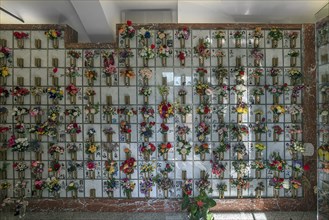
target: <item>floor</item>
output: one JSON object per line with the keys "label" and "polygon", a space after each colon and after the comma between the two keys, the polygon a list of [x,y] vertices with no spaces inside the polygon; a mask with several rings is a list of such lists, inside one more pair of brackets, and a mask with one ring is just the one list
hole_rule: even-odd
{"label": "floor", "polygon": [[[185,213],[110,213],[106,212],[100,213],[95,213],[87,212],[89,213],[67,212],[58,213],[34,212],[27,212],[25,216],[21,219],[30,220],[88,220],[153,220],[183,220],[188,219]],[[215,220],[317,220],[316,212],[266,212],[258,213],[260,212],[250,213],[214,213]],[[0,213],[0,220],[16,220],[20,218],[17,216],[13,216],[13,213]]]}

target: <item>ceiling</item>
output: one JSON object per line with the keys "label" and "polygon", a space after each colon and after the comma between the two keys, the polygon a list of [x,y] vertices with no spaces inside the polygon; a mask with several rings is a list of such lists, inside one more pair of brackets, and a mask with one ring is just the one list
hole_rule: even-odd
{"label": "ceiling", "polygon": [[[146,0],[142,1],[136,0],[0,0],[0,7],[4,8],[24,20],[26,24],[68,24],[79,32],[79,42],[113,42],[115,38],[116,24],[121,23],[128,19],[132,19],[134,23],[242,23],[246,22],[251,23],[313,23],[315,20],[315,13],[321,9],[329,0],[241,0],[239,1],[233,0]],[[0,24],[21,24],[21,22],[0,11]]]}

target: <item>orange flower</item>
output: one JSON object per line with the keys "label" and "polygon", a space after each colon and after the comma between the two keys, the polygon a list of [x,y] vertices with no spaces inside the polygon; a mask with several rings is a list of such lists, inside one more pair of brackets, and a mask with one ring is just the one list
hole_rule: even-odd
{"label": "orange flower", "polygon": [[130,149],[129,148],[125,148],[124,151],[126,153],[130,153]]}

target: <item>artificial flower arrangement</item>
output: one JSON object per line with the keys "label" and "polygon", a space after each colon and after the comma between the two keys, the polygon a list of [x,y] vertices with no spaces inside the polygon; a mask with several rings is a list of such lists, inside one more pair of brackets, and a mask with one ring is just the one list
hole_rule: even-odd
{"label": "artificial flower arrangement", "polygon": [[288,148],[287,147],[288,152],[292,155],[296,153],[301,153],[305,152],[305,147],[302,145],[304,144],[298,141],[294,141],[292,142],[291,142]]}
{"label": "artificial flower arrangement", "polygon": [[25,124],[21,122],[17,122],[14,127],[15,132],[19,133],[20,134],[25,134]]}
{"label": "artificial flower arrangement", "polygon": [[58,86],[53,86],[55,87],[50,87],[47,89],[47,93],[49,98],[55,100],[62,100],[64,97],[64,91]]}
{"label": "artificial flower arrangement", "polygon": [[0,190],[6,190],[10,188],[11,186],[11,184],[5,180],[4,182],[1,182],[0,186]]}
{"label": "artificial flower arrangement", "polygon": [[263,33],[260,27],[256,27],[254,31],[253,36],[255,38],[259,38],[257,39],[263,38]]}
{"label": "artificial flower arrangement", "polygon": [[105,185],[105,189],[106,193],[110,196],[112,193],[112,196],[115,190],[118,186],[117,185],[116,179],[112,176],[110,178],[106,180]]}
{"label": "artificial flower arrangement", "polygon": [[139,95],[144,95],[142,96],[149,97],[151,95],[152,91],[152,89],[151,88],[147,86],[143,86],[143,87],[139,89]]}
{"label": "artificial flower arrangement", "polygon": [[53,172],[55,175],[56,176],[60,173],[61,169],[61,165],[58,160],[51,160],[48,169],[49,174],[51,172]]}
{"label": "artificial flower arrangement", "polygon": [[130,58],[134,56],[134,55],[133,51],[129,48],[124,48],[126,49],[121,49],[119,52],[119,57],[123,58],[124,59]]}
{"label": "artificial flower arrangement", "polygon": [[45,93],[44,89],[40,87],[34,87],[36,86],[32,87],[30,91],[33,96],[39,96]]}
{"label": "artificial flower arrangement", "polygon": [[112,115],[117,115],[117,108],[112,106],[104,105],[103,108],[103,112],[105,115],[109,115],[114,116]]}
{"label": "artificial flower arrangement", "polygon": [[16,151],[19,152],[25,152],[29,147],[29,142],[27,138],[16,138],[13,134],[9,139],[7,144],[9,149],[10,147],[14,153]]}
{"label": "artificial flower arrangement", "polygon": [[298,57],[299,55],[299,51],[297,50],[291,50],[288,52],[288,56],[293,57]]}
{"label": "artificial flower arrangement", "polygon": [[207,115],[212,113],[212,109],[211,106],[206,103],[203,103],[199,105],[196,109],[196,113],[200,115]]}
{"label": "artificial flower arrangement", "polygon": [[257,87],[253,89],[252,92],[253,96],[258,96],[266,94],[265,93],[264,89],[260,87]]}
{"label": "artificial flower arrangement", "polygon": [[57,39],[61,37],[62,37],[62,31],[57,29],[51,29],[47,31],[46,30],[45,34],[48,39],[53,40]]}
{"label": "artificial flower arrangement", "polygon": [[241,174],[239,175],[244,175],[248,172],[249,168],[249,167],[246,161],[240,160],[236,160],[232,162],[232,165],[236,173]]}
{"label": "artificial flower arrangement", "polygon": [[148,80],[152,78],[153,74],[152,70],[146,67],[145,67],[141,69],[140,68],[139,73],[143,79],[148,79]]}
{"label": "artificial flower arrangement", "polygon": [[274,178],[270,179],[269,185],[273,187],[275,189],[280,189],[284,188],[284,178],[272,177]]}
{"label": "artificial flower arrangement", "polygon": [[201,38],[200,40],[199,38],[199,42],[198,45],[194,47],[194,53],[198,55],[200,57],[206,58],[206,59],[210,57],[211,55],[211,50],[209,49],[210,45],[210,42],[206,39]]}
{"label": "artificial flower arrangement", "polygon": [[178,136],[177,139],[180,140],[185,139],[182,137],[184,137],[189,134],[191,130],[188,126],[185,125],[179,126],[180,125],[176,126],[176,131]]}
{"label": "artificial flower arrangement", "polygon": [[266,166],[263,162],[262,160],[256,160],[251,163],[251,168],[256,170],[259,171],[260,171],[266,168]]}
{"label": "artificial flower arrangement", "polygon": [[58,192],[61,190],[61,185],[59,181],[60,180],[55,177],[50,177],[52,178],[47,178],[46,181],[46,186],[47,190],[51,193]]}
{"label": "artificial flower arrangement", "polygon": [[190,35],[190,30],[186,27],[184,27],[175,32],[175,36],[177,39],[181,39],[188,40]]}
{"label": "artificial flower arrangement", "polygon": [[178,92],[178,96],[183,97],[184,97],[185,100],[185,96],[187,95],[187,92],[185,88],[181,88]]}
{"label": "artificial flower arrangement", "polygon": [[78,151],[79,149],[78,145],[77,145],[74,143],[69,143],[68,145],[67,143],[66,149],[67,147],[67,152],[70,153],[74,153]]}
{"label": "artificial flower arrangement", "polygon": [[165,175],[173,171],[173,165],[169,164],[171,163],[166,163],[165,168],[160,170],[160,174],[161,173]]}
{"label": "artificial flower arrangement", "polygon": [[67,185],[66,190],[67,191],[77,191],[79,187],[79,184],[76,182],[72,181]]}
{"label": "artificial flower arrangement", "polygon": [[268,169],[269,169],[276,172],[283,172],[285,169],[286,165],[286,161],[282,159],[279,153],[280,152],[273,152],[272,154],[271,152],[270,158],[267,165]]}
{"label": "artificial flower arrangement", "polygon": [[200,142],[204,142],[206,140],[206,136],[210,134],[210,125],[205,122],[203,122],[203,121],[199,123],[196,128],[197,136],[197,137]]}
{"label": "artificial flower arrangement", "polygon": [[209,180],[209,175],[207,172],[200,180],[196,182],[196,187],[199,191],[201,193],[206,193],[208,191],[210,193],[212,192],[211,183]]}
{"label": "artificial flower arrangement", "polygon": [[10,58],[12,54],[10,49],[8,47],[2,46],[0,48],[0,58],[10,59],[8,58]]}
{"label": "artificial flower arrangement", "polygon": [[223,176],[226,169],[226,164],[222,164],[224,163],[217,161],[219,160],[210,160],[210,162],[212,166],[212,174],[213,174],[219,178]]}
{"label": "artificial flower arrangement", "polygon": [[247,114],[248,112],[248,106],[247,104],[243,102],[239,102],[237,105],[232,107],[232,112],[234,112],[238,114]]}
{"label": "artificial flower arrangement", "polygon": [[208,143],[203,143],[199,145],[195,145],[194,150],[194,151],[196,155],[210,153],[209,143],[208,145]]}
{"label": "artificial flower arrangement", "polygon": [[168,142],[169,143],[160,143],[158,146],[158,153],[162,156],[166,154],[170,151],[171,148],[173,148],[172,144]]}
{"label": "artificial flower arrangement", "polygon": [[305,166],[302,165],[302,161],[293,161],[291,166],[290,166],[293,172],[297,173],[297,175],[298,175],[304,172],[305,171],[309,171],[310,168],[308,164],[303,165]]}
{"label": "artificial flower arrangement", "polygon": [[171,103],[164,100],[164,101],[161,102],[158,106],[158,112],[161,118],[163,119],[167,119],[174,116],[175,110],[174,106]]}
{"label": "artificial flower arrangement", "polygon": [[28,39],[29,35],[28,33],[24,32],[14,32],[13,35],[15,38],[16,39]]}
{"label": "artificial flower arrangement", "polygon": [[81,126],[80,126],[76,123],[74,122],[69,123],[66,127],[65,132],[69,134],[77,134],[81,133]]}
{"label": "artificial flower arrangement", "polygon": [[298,37],[298,32],[292,31],[288,33],[287,37],[290,39],[297,39]]}
{"label": "artificial flower arrangement", "polygon": [[191,152],[192,147],[191,143],[185,140],[179,140],[177,143],[177,152],[184,157],[186,157],[187,154],[188,156]]}
{"label": "artificial flower arrangement", "polygon": [[284,85],[271,85],[273,86],[265,85],[264,87],[266,90],[274,96],[278,97],[285,93],[287,93],[289,90],[288,84],[286,83],[282,84]]}
{"label": "artificial flower arrangement", "polygon": [[198,80],[195,86],[196,93],[199,95],[205,95],[209,96],[213,94],[213,89],[208,85],[210,84],[204,83]]}
{"label": "artificial flower arrangement", "polygon": [[139,149],[140,153],[144,155],[144,159],[149,156],[150,156],[156,151],[156,147],[155,145],[151,143],[145,144],[144,143],[140,145]]}
{"label": "artificial flower arrangement", "polygon": [[284,106],[280,105],[274,105],[270,107],[272,108],[271,109],[274,115],[280,116],[280,115],[285,113],[286,110],[285,110]]}
{"label": "artificial flower arrangement", "polygon": [[42,107],[32,107],[34,108],[30,108],[29,113],[29,114],[31,117],[35,117],[44,115],[44,111],[40,108]]}
{"label": "artificial flower arrangement", "polygon": [[189,105],[180,105],[176,107],[176,113],[180,115],[186,116],[186,115],[191,113],[192,111],[192,107]]}
{"label": "artificial flower arrangement", "polygon": [[255,146],[256,152],[261,152],[265,150],[266,148],[266,146],[264,144],[260,143],[256,143]]}
{"label": "artificial flower arrangement", "polygon": [[217,160],[221,160],[225,159],[222,157],[224,156],[223,154],[228,151],[231,147],[232,146],[228,143],[223,141],[221,141],[217,147],[213,151],[214,159]]}
{"label": "artificial flower arrangement", "polygon": [[80,90],[80,89],[73,84],[71,84],[73,83],[69,84],[66,88],[67,93],[71,96],[76,96]]}
{"label": "artificial flower arrangement", "polygon": [[117,68],[113,65],[106,65],[108,66],[104,66],[103,71],[103,72],[106,77],[110,77],[115,75],[117,72]]}
{"label": "artificial flower arrangement", "polygon": [[238,139],[239,136],[241,136],[249,134],[249,130],[247,126],[245,125],[233,124],[230,126],[230,130],[231,132],[232,138],[237,139]]}
{"label": "artificial flower arrangement", "polygon": [[217,68],[213,68],[213,72],[215,73],[217,79],[222,79],[228,76],[228,72],[227,68],[219,67],[215,67]]}
{"label": "artificial flower arrangement", "polygon": [[272,29],[271,27],[271,31],[268,33],[268,37],[272,39],[273,40],[277,40],[277,41],[282,39],[283,37],[282,31],[275,27],[273,27]]}
{"label": "artificial flower arrangement", "polygon": [[21,97],[26,96],[30,94],[30,91],[28,89],[21,87],[17,86],[12,90],[11,91],[11,95],[15,97]]}
{"label": "artificial flower arrangement", "polygon": [[161,85],[158,87],[159,93],[163,98],[164,99],[168,96],[170,91],[170,87],[166,85]]}
{"label": "artificial flower arrangement", "polygon": [[153,118],[154,118],[155,111],[154,108],[153,108],[150,106],[142,106],[144,107],[140,108],[140,113],[144,119]]}
{"label": "artificial flower arrangement", "polygon": [[85,153],[89,155],[91,155],[95,153],[96,153],[96,152],[98,149],[99,148],[97,144],[96,146],[96,144],[92,142],[89,142],[85,144]]}
{"label": "artificial flower arrangement", "polygon": [[223,84],[219,86],[214,89],[214,94],[218,95],[220,97],[224,98],[228,98],[229,91],[229,87],[225,84]]}
{"label": "artificial flower arrangement", "polygon": [[257,68],[253,69],[253,70],[251,74],[251,77],[255,78],[259,78],[264,75],[264,69],[262,68]]}
{"label": "artificial flower arrangement", "polygon": [[115,60],[114,57],[116,54],[117,53],[113,51],[109,51],[103,50],[101,52],[101,56],[103,59],[103,64],[104,68],[106,66],[110,66],[115,64]]}
{"label": "artificial flower arrangement", "polygon": [[298,115],[303,113],[303,107],[299,105],[295,104],[293,104],[289,106],[288,109],[289,114],[294,115]]}
{"label": "artificial flower arrangement", "polygon": [[12,116],[15,116],[15,119],[18,120],[18,117],[21,116],[28,115],[29,113],[29,109],[22,107],[14,107],[13,109]]}
{"label": "artificial flower arrangement", "polygon": [[225,31],[222,31],[220,30],[215,32],[214,31],[213,35],[215,39],[225,39],[226,38],[226,34]]}
{"label": "artificial flower arrangement", "polygon": [[84,53],[84,57],[86,60],[85,62],[85,66],[90,67],[94,66],[93,65],[93,63],[92,63],[94,58],[99,55],[99,51],[89,50],[85,50]]}
{"label": "artificial flower arrangement", "polygon": [[262,119],[261,123],[260,121],[256,121],[256,122],[252,127],[253,132],[256,133],[265,133],[269,130],[268,129],[265,122],[265,118],[262,118]]}
{"label": "artificial flower arrangement", "polygon": [[162,173],[161,177],[158,173],[154,179],[154,180],[157,184],[159,188],[163,190],[165,195],[164,196],[164,197],[168,197],[167,192],[168,194],[168,190],[174,187],[174,184],[172,180],[168,178],[167,174],[163,173]]}
{"label": "artificial flower arrangement", "polygon": [[[125,78],[125,81],[127,80],[126,79],[131,79],[135,77],[136,75],[134,71],[132,69],[128,68],[126,69],[121,69],[120,72],[120,76]],[[129,82],[126,82],[124,83],[127,85],[129,85]]]}
{"label": "artificial flower arrangement", "polygon": [[81,56],[81,52],[73,50],[69,50],[67,53],[68,57],[75,59],[79,59]]}
{"label": "artificial flower arrangement", "polygon": [[43,180],[39,179],[35,179],[34,182],[34,190],[39,191],[43,191],[46,187],[46,182]]}
{"label": "artificial flower arrangement", "polygon": [[150,31],[150,30],[143,27],[139,30],[138,37],[140,38],[140,42],[144,45],[146,45],[146,41],[152,37],[153,36],[153,32]]}
{"label": "artificial flower arrangement", "polygon": [[137,163],[135,158],[133,157],[131,157],[122,162],[122,164],[120,166],[120,172],[121,170],[124,174],[129,175],[133,174],[134,173],[134,169],[137,167]]}
{"label": "artificial flower arrangement", "polygon": [[53,155],[57,153],[59,154],[63,154],[65,150],[64,147],[60,146],[56,144],[50,144],[50,146],[48,150],[48,153],[51,155]]}
{"label": "artificial flower arrangement", "polygon": [[65,74],[66,76],[71,78],[75,78],[82,75],[80,74],[79,69],[79,68],[75,66],[70,66],[72,67],[68,67],[65,72]]}
{"label": "artificial flower arrangement", "polygon": [[253,49],[251,52],[251,56],[255,59],[253,60],[262,60],[264,59],[264,55],[261,50],[257,49]]}
{"label": "artificial flower arrangement", "polygon": [[271,77],[275,77],[281,75],[282,73],[281,69],[280,68],[276,68],[272,67],[270,71],[270,75]]}
{"label": "artificial flower arrangement", "polygon": [[99,111],[99,104],[87,104],[85,107],[85,114],[88,115],[94,115],[98,113]]}
{"label": "artificial flower arrangement", "polygon": [[[86,169],[89,171],[95,171],[97,167],[97,163],[95,161],[88,159],[88,161],[86,163]],[[95,178],[91,176],[93,179]]]}
{"label": "artificial flower arrangement", "polygon": [[234,31],[233,38],[238,39],[244,38],[243,37],[243,35],[244,33],[240,31],[236,31],[235,33]]}
{"label": "artificial flower arrangement", "polygon": [[126,24],[124,24],[120,27],[119,32],[120,37],[124,39],[129,38],[127,39],[131,39],[135,36],[135,32],[136,32],[133,26],[132,25],[132,21],[128,20],[127,20]]}
{"label": "artificial flower arrangement", "polygon": [[97,73],[96,71],[91,69],[87,69],[85,72],[85,76],[89,82],[88,84],[90,85],[92,81],[98,80],[97,79]]}
{"label": "artificial flower arrangement", "polygon": [[143,49],[142,48],[139,52],[139,55],[143,58],[148,59],[146,60],[153,59],[155,56],[155,46],[156,45],[152,44],[148,47],[144,46]]}
{"label": "artificial flower arrangement", "polygon": [[6,88],[1,86],[0,89],[0,97],[8,98],[9,96],[9,92]]}
{"label": "artificial flower arrangement", "polygon": [[137,115],[137,110],[136,110],[132,107],[133,108],[123,107],[122,108],[118,108],[117,110],[118,114],[128,116],[132,117],[131,116]]}
{"label": "artificial flower arrangement", "polygon": [[230,179],[230,182],[232,186],[233,187],[237,188],[239,190],[247,190],[250,186],[250,182],[251,180],[245,177],[241,178],[235,179]]}
{"label": "artificial flower arrangement", "polygon": [[146,138],[150,138],[152,137],[154,132],[153,127],[155,126],[155,122],[145,122],[145,121],[140,123],[140,133],[142,137]]}
{"label": "artificial flower arrangement", "polygon": [[[240,142],[236,144],[233,149],[236,154],[237,152],[238,157],[237,155],[238,160],[243,159],[240,157],[243,157],[245,155],[247,155],[247,149],[244,143],[242,142]],[[241,156],[239,156],[240,154]]]}
{"label": "artificial flower arrangement", "polygon": [[301,78],[302,78],[303,75],[301,71],[295,68],[292,68],[288,70],[288,76],[293,80],[297,80]]}
{"label": "artificial flower arrangement", "polygon": [[246,90],[246,87],[244,85],[238,84],[240,85],[236,85],[231,88],[231,92],[232,91],[238,95],[243,95]]}
{"label": "artificial flower arrangement", "polygon": [[81,115],[81,111],[79,107],[75,107],[71,108],[65,109],[64,114],[67,116],[69,116],[73,118],[74,119],[75,119]]}
{"label": "artificial flower arrangement", "polygon": [[207,69],[200,67],[196,69],[196,74],[197,72],[200,77],[204,77],[208,72]]}
{"label": "artificial flower arrangement", "polygon": [[157,36],[156,36],[158,40],[162,41],[171,37],[169,33],[167,33],[163,30],[160,30],[157,32]]}
{"label": "artificial flower arrangement", "polygon": [[185,179],[184,181],[183,179],[182,187],[183,197],[186,196],[191,196],[193,192],[193,180],[191,179]]}
{"label": "artificial flower arrangement", "polygon": [[143,176],[142,179],[142,181],[140,183],[140,191],[141,193],[147,195],[145,196],[149,196],[149,194],[152,190],[152,187],[155,185],[152,176],[148,177]]}
{"label": "artificial flower arrangement", "polygon": [[13,163],[13,167],[15,171],[22,172],[29,168],[25,162],[23,161],[18,161],[20,162],[15,162]]}
{"label": "artificial flower arrangement", "polygon": [[182,51],[178,51],[177,54],[177,58],[180,60],[181,64],[181,65],[185,65],[185,60],[189,53],[189,51],[181,50]]}
{"label": "artificial flower arrangement", "polygon": [[161,123],[160,126],[160,130],[159,128],[160,133],[165,134],[167,134],[169,130],[169,126],[164,123]]}
{"label": "artificial flower arrangement", "polygon": [[302,187],[302,183],[301,180],[297,179],[291,179],[290,181],[291,189],[296,190]]}
{"label": "artificial flower arrangement", "polygon": [[159,57],[164,58],[168,58],[172,53],[172,49],[166,45],[160,45],[158,49],[157,48],[157,53]]}

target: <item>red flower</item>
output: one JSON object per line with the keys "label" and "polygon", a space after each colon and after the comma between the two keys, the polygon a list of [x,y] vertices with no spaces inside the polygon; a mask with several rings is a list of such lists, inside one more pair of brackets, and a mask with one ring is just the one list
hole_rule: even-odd
{"label": "red flower", "polygon": [[59,163],[55,163],[57,164],[54,164],[54,170],[59,170],[61,166]]}
{"label": "red flower", "polygon": [[155,151],[156,149],[155,144],[154,146],[151,142],[150,145],[151,151]]}
{"label": "red flower", "polygon": [[142,122],[140,125],[143,127],[147,126],[146,125],[146,122]]}
{"label": "red flower", "polygon": [[155,47],[155,45],[153,44],[151,44],[151,49],[154,49]]}
{"label": "red flower", "polygon": [[244,71],[239,71],[239,75],[244,76]]}
{"label": "red flower", "polygon": [[305,164],[303,168],[304,168],[304,171],[309,171],[310,170],[310,166],[307,164]]}
{"label": "red flower", "polygon": [[132,26],[132,21],[131,20],[127,20],[127,24],[128,26]]}
{"label": "red flower", "polygon": [[53,73],[57,73],[58,69],[59,68],[54,67],[56,68],[53,68]]}
{"label": "red flower", "polygon": [[166,146],[167,148],[168,149],[169,149],[173,146],[169,143],[168,142]]}
{"label": "red flower", "polygon": [[202,207],[204,203],[201,201],[197,201],[197,205],[200,207]]}

